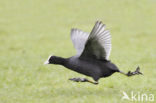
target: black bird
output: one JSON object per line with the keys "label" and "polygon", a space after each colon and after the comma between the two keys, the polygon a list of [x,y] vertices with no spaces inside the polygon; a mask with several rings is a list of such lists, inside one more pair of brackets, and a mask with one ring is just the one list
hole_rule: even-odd
{"label": "black bird", "polygon": [[98,84],[98,80],[101,78],[110,76],[114,73],[116,72],[121,73],[129,77],[130,76],[141,74],[140,69],[141,68],[137,67],[136,71],[132,72],[130,71],[127,73],[125,73],[119,70],[117,66],[110,61],[108,60],[111,50],[111,36],[109,31],[107,30],[105,30],[105,23],[104,25],[101,21],[97,21],[90,34],[89,36],[89,34],[78,29],[72,29],[71,32],[71,39],[77,51],[77,54],[74,56],[68,58],[64,58],[56,56],[50,56],[46,62],[43,64],[55,64],[62,65],[67,68],[69,69],[77,72],[91,77],[95,80],[94,82],[89,80],[85,78],[74,78],[68,79],[77,82],[89,82],[94,84]]}

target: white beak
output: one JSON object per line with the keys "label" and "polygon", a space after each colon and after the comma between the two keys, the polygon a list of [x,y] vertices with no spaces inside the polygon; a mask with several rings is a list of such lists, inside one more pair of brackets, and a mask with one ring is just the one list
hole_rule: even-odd
{"label": "white beak", "polygon": [[44,62],[44,65],[49,64],[49,60],[48,60]]}
{"label": "white beak", "polygon": [[49,64],[49,60],[52,55],[50,55],[46,61],[45,60],[44,65]]}

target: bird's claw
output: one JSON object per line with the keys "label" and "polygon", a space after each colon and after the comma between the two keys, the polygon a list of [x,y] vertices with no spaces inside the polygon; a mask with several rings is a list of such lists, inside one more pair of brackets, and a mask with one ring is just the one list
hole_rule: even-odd
{"label": "bird's claw", "polygon": [[70,78],[69,80],[76,82],[86,82],[88,80],[85,78]]}
{"label": "bird's claw", "polygon": [[140,67],[137,67],[136,71],[132,72],[130,70],[127,74],[127,76],[137,75],[141,74],[142,75],[144,74],[140,72]]}
{"label": "bird's claw", "polygon": [[99,83],[97,81],[93,82],[85,78],[70,78],[69,80],[76,82],[87,82],[97,85]]}

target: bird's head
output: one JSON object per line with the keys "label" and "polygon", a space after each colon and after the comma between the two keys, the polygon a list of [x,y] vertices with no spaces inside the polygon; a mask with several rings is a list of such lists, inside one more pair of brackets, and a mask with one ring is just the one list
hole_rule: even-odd
{"label": "bird's head", "polygon": [[50,55],[46,61],[45,60],[44,64],[55,64],[55,60],[56,56]]}

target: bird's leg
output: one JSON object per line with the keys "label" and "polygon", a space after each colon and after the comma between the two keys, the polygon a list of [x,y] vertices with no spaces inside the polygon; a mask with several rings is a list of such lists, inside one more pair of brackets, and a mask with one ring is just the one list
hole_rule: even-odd
{"label": "bird's leg", "polygon": [[133,72],[129,71],[128,73],[125,73],[121,71],[119,72],[127,76],[139,75],[139,74],[143,75],[144,74],[140,72],[140,67],[136,67],[138,68]]}
{"label": "bird's leg", "polygon": [[98,82],[96,81],[94,82],[89,80],[85,78],[70,78],[69,80],[76,82],[88,82],[94,84],[98,84]]}

